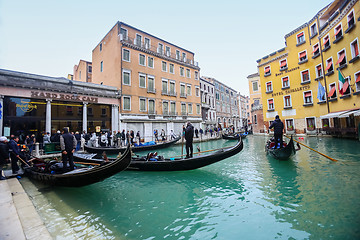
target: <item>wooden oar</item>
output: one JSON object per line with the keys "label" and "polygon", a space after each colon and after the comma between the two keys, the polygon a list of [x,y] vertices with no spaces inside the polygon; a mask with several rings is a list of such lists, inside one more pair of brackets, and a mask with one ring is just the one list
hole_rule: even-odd
{"label": "wooden oar", "polygon": [[[337,162],[338,160],[332,158],[322,153],[317,151],[318,150],[313,149],[310,147],[294,139],[292,140],[300,144],[313,151],[331,160],[332,161]],[[287,137],[289,139],[291,138],[285,135],[283,136]]]}
{"label": "wooden oar", "polygon": [[101,165],[97,163],[93,163],[79,162],[73,162],[76,164],[89,165],[98,166]]}
{"label": "wooden oar", "polygon": [[18,158],[26,165],[29,167],[31,166],[26,162],[26,161],[21,158],[20,159],[20,155]]}
{"label": "wooden oar", "polygon": [[[225,147],[227,148],[222,148],[207,150],[199,152],[192,153],[194,154],[198,154],[208,152],[219,150],[225,149],[230,147]],[[185,154],[181,154],[183,155],[174,156],[173,158],[181,157],[187,155]]]}

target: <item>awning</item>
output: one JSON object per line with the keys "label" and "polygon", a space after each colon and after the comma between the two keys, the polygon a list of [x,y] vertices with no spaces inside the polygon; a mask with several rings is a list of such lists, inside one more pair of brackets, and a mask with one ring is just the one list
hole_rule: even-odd
{"label": "awning", "polygon": [[334,86],[332,89],[331,87],[330,93],[329,91],[328,97],[331,98],[335,92],[336,88]]}
{"label": "awning", "polygon": [[335,38],[337,36],[342,29],[340,26],[339,28],[336,32],[334,36]]}
{"label": "awning", "polygon": [[338,64],[342,62],[345,56],[345,53],[342,53],[339,58],[336,64]]}
{"label": "awning", "polygon": [[349,82],[347,81],[346,80],[342,88],[342,94],[344,94],[347,90],[349,86]]}
{"label": "awning", "polygon": [[358,110],[354,112],[354,116],[360,116],[360,110]]}
{"label": "awning", "polygon": [[297,37],[300,37],[304,35],[303,31],[302,33],[298,34]]}
{"label": "awning", "polygon": [[359,74],[355,82],[358,83],[356,82],[360,82],[360,74]]}
{"label": "awning", "polygon": [[319,117],[322,119],[331,118],[340,117],[338,116],[347,112],[349,112],[349,110],[345,110],[347,111],[343,111],[331,113],[321,116]]}
{"label": "awning", "polygon": [[324,42],[323,44],[326,45],[327,43],[328,41],[329,43],[329,38],[327,38]]}
{"label": "awning", "polygon": [[305,95],[305,97],[310,97],[311,96],[311,92],[306,92]]}
{"label": "awning", "polygon": [[272,98],[271,100],[268,101],[269,104],[272,104],[273,102]]}
{"label": "awning", "polygon": [[326,72],[329,68],[330,70],[331,65],[332,67],[332,62],[333,61],[329,62],[326,68]]}
{"label": "awning", "polygon": [[300,57],[298,58],[302,58],[306,56],[306,52],[302,52],[301,54],[300,52]]}
{"label": "awning", "polygon": [[[283,82],[284,82],[288,81],[288,77],[284,77],[286,78],[283,78]],[[360,77],[359,78],[360,80]]]}
{"label": "awning", "polygon": [[312,53],[316,52],[317,50],[318,52],[319,46],[318,44],[315,49],[314,49]]}
{"label": "awning", "polygon": [[318,67],[317,65],[317,70],[320,70],[318,71],[322,70],[322,66],[320,64]]}
{"label": "awning", "polygon": [[267,86],[271,86],[271,82],[269,82],[268,81]]}
{"label": "awning", "polygon": [[280,67],[283,67],[287,65],[287,63],[285,59],[283,62],[282,60]]}
{"label": "awning", "polygon": [[349,111],[345,113],[339,115],[338,117],[340,118],[344,118],[348,117],[352,114],[354,114],[354,116],[356,116],[355,113],[356,113],[360,114],[360,110],[352,110],[354,111]]}
{"label": "awning", "polygon": [[270,71],[270,67],[266,67],[265,69],[265,73],[271,72]]}

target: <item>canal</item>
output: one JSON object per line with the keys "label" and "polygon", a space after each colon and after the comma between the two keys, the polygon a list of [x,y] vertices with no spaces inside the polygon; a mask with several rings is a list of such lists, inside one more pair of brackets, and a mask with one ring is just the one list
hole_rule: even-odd
{"label": "canal", "polygon": [[[289,161],[280,162],[265,155],[264,148],[267,137],[260,136],[248,136],[244,141],[244,150],[237,155],[214,164],[197,170],[177,172],[136,172],[128,171],[122,172],[102,182],[80,188],[50,188],[24,178],[20,180],[34,203],[50,232],[56,239],[216,239],[360,239],[360,141],[330,138],[326,137],[297,139],[303,143],[340,161],[334,162],[304,147]],[[193,144],[195,149],[198,144],[202,151],[236,144],[232,141],[219,140]],[[172,156],[181,154],[181,144],[170,148],[158,151],[159,155]]]}

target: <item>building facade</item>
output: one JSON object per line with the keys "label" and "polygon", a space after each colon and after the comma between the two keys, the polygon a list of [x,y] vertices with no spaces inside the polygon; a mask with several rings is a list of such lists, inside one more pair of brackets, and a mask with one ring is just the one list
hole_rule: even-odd
{"label": "building facade", "polygon": [[340,134],[344,133],[356,136],[356,128],[359,124],[359,120],[356,115],[360,107],[359,93],[360,89],[360,77],[359,44],[360,28],[356,27],[360,19],[360,7],[358,1],[336,0],[321,10],[308,22],[297,28],[285,36],[286,47],[270,54],[257,61],[260,78],[263,107],[264,120],[267,129],[277,114],[284,121],[287,133],[300,133],[313,134],[336,131]]}
{"label": "building facade", "polygon": [[80,60],[78,64],[74,66],[73,73],[73,79],[71,80],[86,82],[92,82],[92,63],[88,61],[82,60]]}
{"label": "building facade", "polygon": [[250,122],[253,133],[264,133],[262,106],[261,91],[260,77],[259,73],[256,73],[252,74],[247,77],[249,86],[250,100],[249,98],[250,110]]}
{"label": "building facade", "polygon": [[239,104],[240,122],[240,127],[244,129],[248,129],[249,131],[250,119],[250,114],[249,101],[250,101],[248,96],[242,95],[239,92],[238,97]]}
{"label": "building facade", "polygon": [[215,95],[214,84],[208,81],[201,77],[200,80],[200,86],[201,98],[202,106],[201,104],[202,111],[203,129],[216,127],[216,118],[215,99]]}
{"label": "building facade", "polygon": [[117,22],[115,25],[92,51],[92,82],[116,87],[121,91],[120,108],[120,128],[129,130],[140,131],[140,135],[144,137],[145,141],[152,140],[154,130],[165,130],[167,134],[172,130],[176,133],[180,133],[186,121],[191,121],[195,128],[199,128],[202,120],[201,113],[200,82],[200,69],[194,59],[194,53],[122,22]]}

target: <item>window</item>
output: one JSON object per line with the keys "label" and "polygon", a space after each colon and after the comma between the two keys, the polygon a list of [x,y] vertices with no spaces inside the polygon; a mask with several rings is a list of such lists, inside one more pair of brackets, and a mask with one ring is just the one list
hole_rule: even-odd
{"label": "window", "polygon": [[171,115],[175,115],[176,109],[176,103],[175,102],[171,102],[170,105],[170,113]]}
{"label": "window", "polygon": [[324,37],[323,40],[324,49],[328,49],[330,46],[330,40],[329,42],[330,38],[328,34],[327,36]]}
{"label": "window", "polygon": [[154,81],[154,77],[150,76],[148,76],[148,92],[153,92],[153,93],[155,92]]}
{"label": "window", "polygon": [[162,94],[167,94],[168,90],[168,80],[164,80],[163,78],[162,83]]}
{"label": "window", "polygon": [[356,90],[358,93],[360,90],[360,72],[358,72],[354,74],[355,78],[355,82]]}
{"label": "window", "polygon": [[351,42],[350,47],[351,45],[351,51],[352,57],[353,59],[358,56],[359,56],[359,48],[358,41],[356,38],[355,40]]}
{"label": "window", "polygon": [[138,34],[136,34],[135,43],[137,46],[141,46],[142,40],[142,36]]}
{"label": "window", "polygon": [[175,96],[175,82],[174,81],[170,81],[170,93],[169,94],[173,96]]}
{"label": "window", "polygon": [[163,61],[162,62],[162,70],[163,72],[167,72],[167,63]]}
{"label": "window", "polygon": [[191,76],[190,69],[186,69],[186,76],[187,78],[191,78]]}
{"label": "window", "polygon": [[176,59],[179,60],[180,60],[180,51],[178,50],[176,50]]}
{"label": "window", "polygon": [[297,37],[297,44],[299,45],[305,42],[305,37],[304,32],[302,32],[298,34]]}
{"label": "window", "polygon": [[129,62],[130,62],[130,50],[126,49],[123,49],[123,60]]}
{"label": "window", "polygon": [[273,91],[272,86],[272,82],[267,82],[266,85],[266,92],[272,92]]}
{"label": "window", "polygon": [[199,104],[197,104],[196,107],[196,114],[200,115],[198,114],[200,114],[200,109],[201,109]]}
{"label": "window", "polygon": [[180,96],[182,97],[186,97],[185,90],[185,84],[180,84]]}
{"label": "window", "polygon": [[193,108],[191,103],[189,103],[188,106],[188,113],[191,114],[193,113]]}
{"label": "window", "polygon": [[181,103],[181,114],[184,115],[186,114],[186,104],[185,103]]}
{"label": "window", "polygon": [[258,91],[258,82],[252,82],[253,91]]}
{"label": "window", "polygon": [[148,57],[148,67],[153,68],[154,68],[154,58],[152,57]]}
{"label": "window", "polygon": [[148,110],[149,115],[150,114],[154,114],[155,112],[155,100],[149,100],[148,105],[149,103],[148,108],[149,106]]}
{"label": "window", "polygon": [[301,77],[302,83],[309,82],[310,80],[309,70],[306,70],[301,72]]}
{"label": "window", "polygon": [[139,110],[142,111],[146,111],[146,99],[144,98],[140,98],[140,103]]}
{"label": "window", "polygon": [[271,71],[270,66],[268,66],[264,68],[264,72],[265,76],[267,76],[271,74]]}
{"label": "window", "polygon": [[336,90],[336,85],[337,84],[333,83],[329,85],[329,90],[330,88],[328,96],[330,99],[333,99],[337,97]]}
{"label": "window", "polygon": [[141,54],[139,54],[139,63],[140,65],[145,66],[146,65],[145,60],[145,55]]}
{"label": "window", "polygon": [[344,78],[344,82],[339,81],[339,93],[343,95],[347,95],[350,94],[350,86],[349,88],[350,83],[350,79],[348,78]]}
{"label": "window", "polygon": [[284,97],[284,108],[290,108],[292,106],[291,101],[291,96],[289,95],[285,96]]}
{"label": "window", "polygon": [[174,64],[170,63],[169,66],[169,72],[173,74],[174,74]]}
{"label": "window", "polygon": [[200,89],[197,85],[195,88],[196,93],[196,97],[200,97]]}
{"label": "window", "polygon": [[268,99],[268,110],[274,110],[274,103],[273,99]]}
{"label": "window", "polygon": [[322,72],[322,65],[320,64],[315,67],[316,76],[317,78],[322,77],[323,73]]}
{"label": "window", "polygon": [[120,35],[122,36],[122,40],[127,40],[127,35],[128,35],[127,31],[128,33],[127,29],[121,28],[120,31]]}
{"label": "window", "polygon": [[287,76],[285,77],[283,77],[282,80],[282,88],[286,88],[290,87],[289,81],[289,77]]}
{"label": "window", "polygon": [[92,73],[92,66],[88,66],[88,73]]}
{"label": "window", "polygon": [[131,110],[131,98],[126,96],[124,96],[123,99],[123,110]]}
{"label": "window", "polygon": [[254,114],[253,119],[255,125],[257,125],[257,116],[258,115]]}
{"label": "window", "polygon": [[146,75],[142,74],[139,74],[139,87],[142,88],[146,88]]}
{"label": "window", "polygon": [[308,130],[314,130],[315,128],[315,118],[306,118],[306,123]]}
{"label": "window", "polygon": [[280,63],[280,70],[286,69],[287,67],[287,60],[285,59],[283,60],[281,60]]}
{"label": "window", "polygon": [[164,115],[168,114],[169,110],[168,105],[170,104],[166,101],[164,101],[163,104],[163,113]]}
{"label": "window", "polygon": [[145,41],[144,39],[145,43],[145,47],[146,49],[150,49],[151,43],[150,44],[150,39],[145,37]]}
{"label": "window", "polygon": [[79,71],[79,80],[81,80],[81,71]]}
{"label": "window", "polygon": [[170,54],[170,47],[166,46],[165,49],[166,56],[168,56],[169,58]]}
{"label": "window", "polygon": [[68,115],[71,115],[73,113],[73,109],[72,106],[66,106],[66,111]]}
{"label": "window", "polygon": [[182,59],[185,63],[186,61],[186,53],[182,53]]}
{"label": "window", "polygon": [[187,95],[190,96],[191,96],[191,85],[187,85]]}
{"label": "window", "polygon": [[311,24],[310,30],[311,34],[311,37],[315,36],[317,33],[317,27],[315,22],[312,26]]}
{"label": "window", "polygon": [[339,65],[340,68],[346,65],[347,61],[346,60],[346,56],[344,48],[343,50],[342,50],[337,53],[338,57],[338,60],[336,64],[340,64]]}
{"label": "window", "polygon": [[131,71],[129,70],[125,70],[124,68],[123,73],[123,84],[126,85],[131,85]]}
{"label": "window", "polygon": [[294,130],[294,126],[293,119],[286,119],[285,122],[287,130],[290,131]]}
{"label": "window", "polygon": [[333,66],[332,58],[330,58],[326,60],[326,65],[327,63],[326,68],[327,74],[333,72],[334,69]]}
{"label": "window", "polygon": [[87,115],[92,116],[93,116],[93,108],[89,107],[87,109]]}
{"label": "window", "polygon": [[348,28],[349,28],[353,27],[355,22],[354,13],[354,11],[350,12],[351,13],[347,16]]}
{"label": "window", "polygon": [[100,71],[103,72],[103,61],[101,61],[100,66]]}
{"label": "window", "polygon": [[182,67],[180,67],[180,76],[184,76],[184,68]]}
{"label": "window", "polygon": [[312,104],[312,92],[310,91],[306,91],[308,92],[304,92],[304,103],[307,104]]}
{"label": "window", "polygon": [[307,59],[307,52],[305,51],[301,52],[299,54],[299,61],[300,63],[306,61]]}
{"label": "window", "polygon": [[338,26],[334,28],[334,33],[335,31],[334,35],[335,37],[335,41],[340,39],[342,36],[342,28],[341,24],[339,25]]}
{"label": "window", "polygon": [[163,44],[159,43],[158,46],[158,53],[163,54]]}
{"label": "window", "polygon": [[312,51],[313,55],[313,59],[314,58],[320,54],[319,47],[319,43],[316,43],[313,47],[313,53]]}
{"label": "window", "polygon": [[199,72],[195,71],[195,80],[198,80],[198,73]]}

